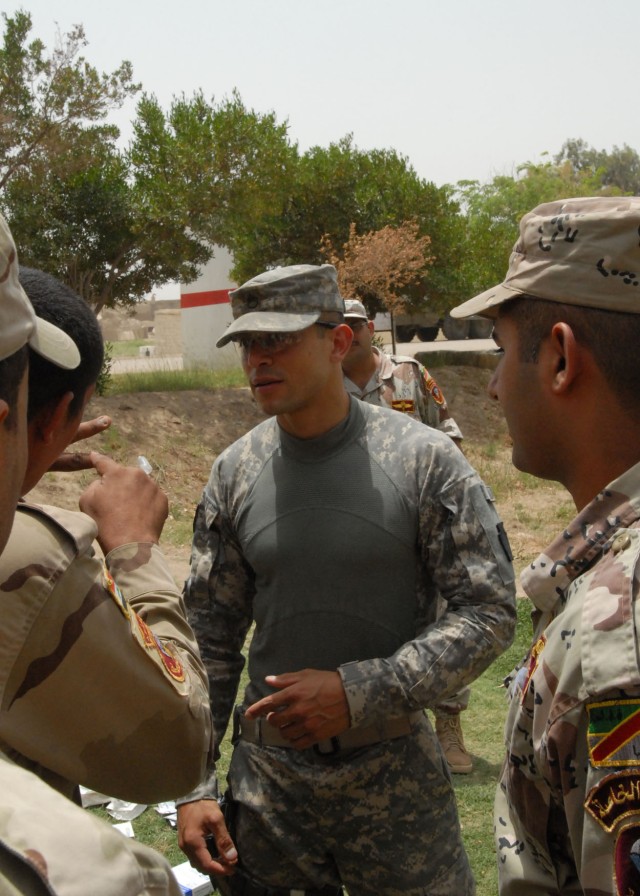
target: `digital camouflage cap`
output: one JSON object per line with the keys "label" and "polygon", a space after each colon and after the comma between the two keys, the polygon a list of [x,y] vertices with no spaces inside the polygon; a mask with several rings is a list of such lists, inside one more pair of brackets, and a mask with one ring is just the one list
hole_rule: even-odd
{"label": "digital camouflage cap", "polygon": [[556,302],[619,312],[640,313],[640,197],[596,197],[558,200],[540,205],[524,216],[520,223],[520,235],[511,254],[508,271],[503,282],[467,301],[450,312],[453,318],[462,318],[475,314],[492,318],[497,316],[499,306],[524,294]]}
{"label": "digital camouflage cap", "polygon": [[14,354],[27,343],[36,352],[59,367],[67,369],[75,369],[80,361],[80,354],[73,340],[64,332],[47,321],[37,318],[30,302],[19,281],[19,271],[17,251],[8,226],[4,218],[0,214],[0,360],[4,360]]}
{"label": "digital camouflage cap", "polygon": [[234,321],[216,343],[219,348],[232,340],[234,336],[250,332],[294,332],[307,328],[316,322],[323,312],[338,312],[344,315],[344,301],[338,288],[336,268],[332,265],[296,265],[276,268],[260,274],[229,293]]}
{"label": "digital camouflage cap", "polygon": [[367,312],[362,302],[354,299],[345,299],[345,317],[362,319],[366,321],[368,320]]}

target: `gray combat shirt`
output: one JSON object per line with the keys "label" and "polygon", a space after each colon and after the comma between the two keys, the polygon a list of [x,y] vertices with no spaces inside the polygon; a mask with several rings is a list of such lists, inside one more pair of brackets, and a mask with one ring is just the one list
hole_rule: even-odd
{"label": "gray combat shirt", "polygon": [[[243,664],[242,645],[253,619],[257,623],[249,652],[250,680],[244,702],[251,703],[267,692],[264,675],[306,668],[338,669],[344,682],[352,726],[362,726],[429,706],[479,675],[512,641],[515,623],[514,577],[506,542],[489,490],[449,438],[391,410],[372,407],[351,398],[349,416],[336,428],[316,439],[300,440],[285,433],[273,417],[263,422],[217,457],[196,514],[191,569],[185,595],[190,617],[210,679],[212,712],[218,744],[223,736],[234,703]],[[448,603],[448,611],[432,624],[438,592]]]}

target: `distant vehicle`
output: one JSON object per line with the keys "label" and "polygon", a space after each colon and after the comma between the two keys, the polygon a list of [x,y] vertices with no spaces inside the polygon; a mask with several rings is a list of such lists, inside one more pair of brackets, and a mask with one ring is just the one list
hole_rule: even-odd
{"label": "distant vehicle", "polygon": [[[396,338],[398,342],[411,342],[416,335],[419,341],[424,342],[434,341],[441,331],[446,339],[455,340],[483,338],[490,338],[493,328],[493,321],[477,316],[461,320],[451,318],[449,314],[441,316],[434,312],[425,312],[410,314],[399,314],[395,316]],[[378,313],[374,319],[375,329],[381,331],[391,331],[391,321],[389,313]]]}

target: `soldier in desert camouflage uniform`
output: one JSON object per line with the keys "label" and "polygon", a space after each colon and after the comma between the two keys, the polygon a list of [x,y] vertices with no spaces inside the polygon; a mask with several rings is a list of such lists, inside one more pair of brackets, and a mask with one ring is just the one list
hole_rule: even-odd
{"label": "soldier in desert camouflage uniform", "polygon": [[[187,603],[212,685],[212,710],[218,743],[231,716],[243,663],[242,646],[252,621],[256,621],[249,651],[249,682],[235,720],[238,736],[228,776],[236,813],[232,840],[217,805],[215,773],[179,807],[180,842],[194,864],[210,874],[229,874],[231,891],[276,896],[293,891],[336,895],[344,884],[352,896],[360,894],[471,894],[475,888],[462,843],[450,776],[429,721],[422,710],[475,677],[512,639],[514,624],[513,574],[506,542],[488,490],[449,438],[405,416],[352,399],[344,389],[341,365],[352,339],[333,266],[300,265],[267,271],[230,294],[235,320],[217,344],[240,342],[244,369],[256,400],[270,417],[218,456],[196,514],[191,574],[186,587]],[[437,593],[447,599],[449,610],[432,625]],[[213,832],[218,858],[210,859],[202,834]]]}
{"label": "soldier in desert camouflage uniform", "polygon": [[[0,561],[0,610],[4,624],[0,656],[0,745],[15,761],[37,772],[46,781],[70,797],[78,783],[130,801],[155,802],[179,795],[196,784],[204,773],[211,736],[207,681],[179,593],[157,543],[167,512],[167,498],[153,481],[138,468],[123,468],[104,456],[91,455],[100,478],[80,500],[86,514],[20,501],[9,541]],[[31,357],[29,387],[29,460],[22,493],[32,488],[74,435],[102,365],[102,336],[94,314],[82,299],[45,273],[24,268],[19,275],[39,317],[56,324],[76,340],[82,361],[74,371],[62,371],[37,356]],[[96,536],[107,560],[100,560],[92,545]]]}
{"label": "soldier in desert camouflage uniform", "polygon": [[[445,397],[437,382],[427,369],[413,357],[386,354],[373,345],[374,324],[369,319],[363,304],[355,299],[345,299],[345,321],[353,331],[353,341],[342,365],[347,392],[368,403],[397,410],[447,434],[460,446],[462,433],[449,411]],[[471,689],[467,686],[434,708],[437,735],[450,768],[453,773],[468,774],[473,770],[473,761],[465,746],[460,716],[468,707]],[[438,611],[443,612],[447,605],[439,600]]]}
{"label": "soldier in desert camouflage uniform", "polygon": [[353,342],[343,364],[347,392],[369,403],[398,410],[448,435],[454,440],[461,441],[463,437],[460,428],[451,415],[444,395],[435,379],[425,367],[413,357],[386,353],[379,350],[372,342],[374,323],[368,319],[363,303],[353,299],[345,299],[345,319],[354,332]]}
{"label": "soldier in desert camouflage uniform", "polygon": [[496,319],[494,338],[504,354],[488,388],[503,407],[513,442],[513,462],[519,469],[564,483],[574,500],[579,515],[522,574],[522,585],[534,604],[535,633],[529,654],[508,680],[510,703],[506,727],[507,754],[496,798],[495,819],[501,896],[548,896],[552,894],[640,894],[640,676],[638,584],[640,580],[640,286],[640,197],[561,200],[541,205],[523,217],[505,281],[451,312],[455,318],[479,313]]}
{"label": "soldier in desert camouflage uniform", "polygon": [[[0,892],[5,896],[56,896],[73,896],[82,892],[103,896],[179,896],[180,890],[165,859],[148,848],[131,841],[55,792],[31,773],[14,765],[0,752]],[[27,344],[56,364],[71,368],[78,365],[79,354],[71,339],[43,321],[38,321],[18,281],[16,249],[4,219],[0,218],[0,436],[0,553],[6,543],[27,464],[27,374],[29,359]]]}

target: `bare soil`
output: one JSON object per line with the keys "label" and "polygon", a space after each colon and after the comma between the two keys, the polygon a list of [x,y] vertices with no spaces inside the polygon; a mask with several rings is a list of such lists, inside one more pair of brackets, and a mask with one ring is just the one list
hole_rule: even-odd
{"label": "bare soil", "polygon": [[[135,464],[138,454],[147,457],[153,466],[156,479],[169,496],[170,515],[165,528],[163,547],[169,557],[176,580],[181,583],[187,573],[192,516],[214,459],[227,446],[264,418],[247,388],[222,388],[215,391],[164,392],[122,394],[93,398],[85,418],[109,415],[113,422],[110,430],[88,442],[78,444],[78,450],[98,449],[124,463]],[[469,366],[448,366],[433,371],[447,399],[451,412],[463,431],[465,452],[487,482],[493,486],[492,477],[512,475],[510,460],[510,439],[499,407],[486,393],[491,371]],[[517,480],[513,489],[495,488],[500,494],[498,507],[510,537],[518,568],[537,554],[558,529],[553,510],[563,493],[559,487],[551,484],[525,491]],[[76,509],[79,495],[94,473],[48,473],[30,495],[30,499]],[[528,522],[537,512],[549,522],[532,532]],[[526,506],[525,520],[522,512],[523,502]]]}

